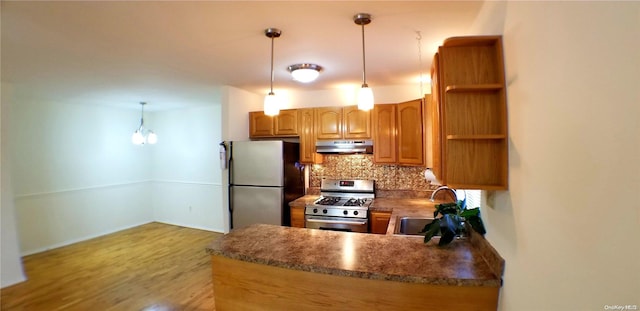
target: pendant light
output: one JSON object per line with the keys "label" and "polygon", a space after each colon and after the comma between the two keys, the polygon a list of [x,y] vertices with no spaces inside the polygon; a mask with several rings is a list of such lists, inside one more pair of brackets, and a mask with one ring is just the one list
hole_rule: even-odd
{"label": "pendant light", "polygon": [[143,115],[145,102],[140,102],[141,108],[141,115],[140,124],[137,130],[133,134],[131,138],[133,144],[140,145],[147,144],[145,143],[151,144],[155,144],[158,139],[156,134],[152,131],[144,128],[144,120]]}
{"label": "pendant light", "polygon": [[280,104],[279,100],[273,91],[274,69],[273,70],[274,48],[274,39],[280,37],[281,33],[281,30],[274,28],[269,28],[265,30],[265,35],[269,38],[271,38],[271,68],[270,87],[270,91],[265,98],[263,108],[265,115],[272,116],[278,115],[280,108]]}
{"label": "pendant light", "polygon": [[374,100],[373,93],[371,89],[366,82],[365,50],[365,43],[364,26],[371,22],[371,15],[367,13],[358,13],[353,17],[355,24],[360,25],[362,29],[362,49],[363,71],[363,82],[361,87],[358,93],[358,108],[361,110],[369,110],[373,108],[374,104]]}

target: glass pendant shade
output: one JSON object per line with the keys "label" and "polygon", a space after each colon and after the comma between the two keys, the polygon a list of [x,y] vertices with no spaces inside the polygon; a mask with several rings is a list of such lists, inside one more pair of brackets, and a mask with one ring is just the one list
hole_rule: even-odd
{"label": "glass pendant shade", "polygon": [[280,110],[279,107],[279,101],[277,96],[272,92],[270,92],[265,98],[264,102],[264,106],[263,108],[265,115],[272,116],[278,115]]}
{"label": "glass pendant shade", "polygon": [[367,85],[363,85],[359,90],[358,95],[358,109],[361,110],[369,110],[373,108],[374,106],[374,99],[372,90]]}

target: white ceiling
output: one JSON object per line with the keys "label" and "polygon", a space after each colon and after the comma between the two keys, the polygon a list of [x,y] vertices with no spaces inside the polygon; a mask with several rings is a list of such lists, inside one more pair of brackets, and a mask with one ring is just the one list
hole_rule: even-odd
{"label": "white ceiling", "polygon": [[[271,40],[264,35],[265,28],[274,27],[282,30],[282,36],[275,40],[274,70],[275,74],[274,90],[320,90],[360,84],[362,77],[362,53],[361,28],[353,22],[353,15],[362,12],[372,14],[372,23],[365,27],[367,83],[375,90],[375,85],[397,85],[415,83],[421,72],[428,76],[431,59],[439,44],[447,37],[465,35],[482,6],[482,1],[293,1],[283,2],[261,1],[87,1],[53,2],[1,1],[2,64],[2,82],[13,86],[13,92],[19,95],[27,94],[49,100],[77,103],[100,104],[138,109],[138,102],[147,100],[149,111],[211,103],[220,85],[227,85],[264,95],[269,89]],[[317,63],[325,68],[318,79],[309,85],[293,81],[285,67],[303,62]],[[416,30],[421,32],[421,68]]]}

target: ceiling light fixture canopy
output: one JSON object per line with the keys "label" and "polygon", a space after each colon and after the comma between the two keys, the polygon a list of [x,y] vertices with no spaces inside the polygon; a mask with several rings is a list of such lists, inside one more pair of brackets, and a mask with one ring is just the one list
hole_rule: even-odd
{"label": "ceiling light fixture canopy", "polygon": [[271,68],[270,87],[270,91],[265,98],[263,108],[265,115],[274,116],[279,114],[280,106],[280,101],[277,97],[273,91],[274,69],[273,70],[274,50],[274,39],[280,37],[281,33],[281,30],[274,28],[269,28],[265,30],[265,35],[269,38],[271,38]]}
{"label": "ceiling light fixture canopy", "polygon": [[371,89],[366,82],[365,50],[365,41],[364,26],[371,23],[371,15],[367,13],[357,13],[353,18],[355,24],[360,25],[362,30],[362,49],[363,71],[363,82],[358,94],[358,108],[361,110],[369,110],[373,108],[374,104],[374,100],[373,93]]}
{"label": "ceiling light fixture canopy", "polygon": [[152,130],[144,129],[144,120],[143,115],[145,102],[140,102],[141,108],[141,113],[140,124],[137,130],[133,134],[131,138],[133,144],[140,145],[149,144],[153,144],[157,143],[158,138],[156,134]]}
{"label": "ceiling light fixture canopy", "polygon": [[316,80],[323,68],[319,65],[307,63],[300,64],[296,64],[292,65],[287,68],[291,74],[294,80],[304,83],[308,83]]}

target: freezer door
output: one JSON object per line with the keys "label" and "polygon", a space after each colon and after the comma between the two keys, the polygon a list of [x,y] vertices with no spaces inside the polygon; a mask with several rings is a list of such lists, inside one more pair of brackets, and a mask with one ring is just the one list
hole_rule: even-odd
{"label": "freezer door", "polygon": [[283,141],[234,141],[232,144],[232,184],[237,185],[272,186],[284,186],[283,175],[284,170],[283,165]]}
{"label": "freezer door", "polygon": [[262,187],[240,186],[233,186],[231,189],[232,213],[233,229],[245,227],[249,225],[258,223],[265,224],[282,225],[283,212],[282,208],[283,196],[283,187]]}

